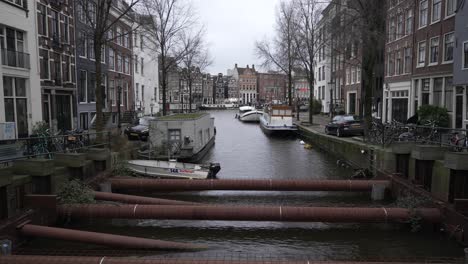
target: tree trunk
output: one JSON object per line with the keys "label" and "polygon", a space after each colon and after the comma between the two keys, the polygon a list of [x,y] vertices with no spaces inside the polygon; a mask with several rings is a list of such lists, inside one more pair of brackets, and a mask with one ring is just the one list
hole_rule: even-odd
{"label": "tree trunk", "polygon": [[95,95],[96,105],[95,103],[96,111],[96,128],[97,136],[96,134],[97,139],[97,143],[103,143],[103,132],[104,128],[103,119],[103,97],[102,95],[103,93],[101,85],[102,81],[102,68],[101,59],[102,43],[99,38],[95,37],[94,40],[95,65],[95,75],[96,80]]}
{"label": "tree trunk", "polygon": [[167,99],[166,94],[166,87],[167,83],[166,76],[167,72],[166,71],[165,58],[163,54],[161,57],[161,76],[160,76],[162,80],[162,96],[163,112],[163,116],[166,116],[167,114],[166,103]]}
{"label": "tree trunk", "polygon": [[289,102],[288,103],[289,106],[292,106],[292,74],[291,67],[289,67],[288,74],[288,98]]}
{"label": "tree trunk", "polygon": [[193,112],[192,111],[192,107],[191,109],[192,103],[192,79],[193,78],[189,77],[189,113]]}
{"label": "tree trunk", "polygon": [[313,72],[310,79],[309,77],[309,95],[310,99],[309,108],[309,123],[312,124],[313,124],[314,105],[314,89],[313,85],[314,81],[313,82],[314,77],[313,76]]}

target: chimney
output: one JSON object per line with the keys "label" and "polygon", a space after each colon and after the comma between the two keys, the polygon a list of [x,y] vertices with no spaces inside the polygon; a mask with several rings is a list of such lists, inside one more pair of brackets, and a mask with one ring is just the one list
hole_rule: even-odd
{"label": "chimney", "polygon": [[246,68],[249,69],[249,65],[248,64]]}
{"label": "chimney", "polygon": [[239,64],[235,63],[235,69],[237,69],[238,65]]}
{"label": "chimney", "polygon": [[252,68],[255,72],[255,66],[256,65],[252,64]]}

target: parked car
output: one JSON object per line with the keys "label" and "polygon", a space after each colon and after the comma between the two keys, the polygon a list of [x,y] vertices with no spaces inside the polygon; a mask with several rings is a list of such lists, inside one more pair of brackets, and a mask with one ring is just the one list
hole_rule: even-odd
{"label": "parked car", "polygon": [[334,117],[330,123],[326,125],[325,130],[325,134],[334,134],[339,137],[347,135],[361,135],[364,133],[362,121],[357,116],[349,115],[339,115]]}
{"label": "parked car", "polygon": [[141,117],[136,125],[131,127],[127,127],[124,131],[124,132],[127,136],[129,140],[136,138],[145,141],[148,139],[149,135],[149,124],[150,120],[154,120],[157,118],[153,117],[145,116],[147,117]]}

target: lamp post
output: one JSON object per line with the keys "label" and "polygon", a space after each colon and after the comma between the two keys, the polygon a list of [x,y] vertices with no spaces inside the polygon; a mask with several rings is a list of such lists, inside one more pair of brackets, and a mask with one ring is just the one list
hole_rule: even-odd
{"label": "lamp post", "polygon": [[121,73],[119,73],[116,79],[117,79],[117,89],[118,93],[117,98],[117,104],[118,126],[119,132],[121,128],[121,103],[122,85],[122,78],[120,74]]}

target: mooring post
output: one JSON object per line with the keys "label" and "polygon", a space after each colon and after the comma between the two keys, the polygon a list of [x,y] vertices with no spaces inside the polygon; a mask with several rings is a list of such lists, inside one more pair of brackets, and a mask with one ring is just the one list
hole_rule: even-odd
{"label": "mooring post", "polygon": [[371,197],[373,201],[381,201],[385,199],[385,197],[386,185],[382,183],[374,183],[372,186],[372,188]]}
{"label": "mooring post", "polygon": [[5,239],[0,241],[0,255],[3,256],[11,255],[12,241]]}
{"label": "mooring post", "polygon": [[112,186],[111,182],[107,181],[108,182],[100,183],[99,185],[100,191],[103,192],[112,193]]}

